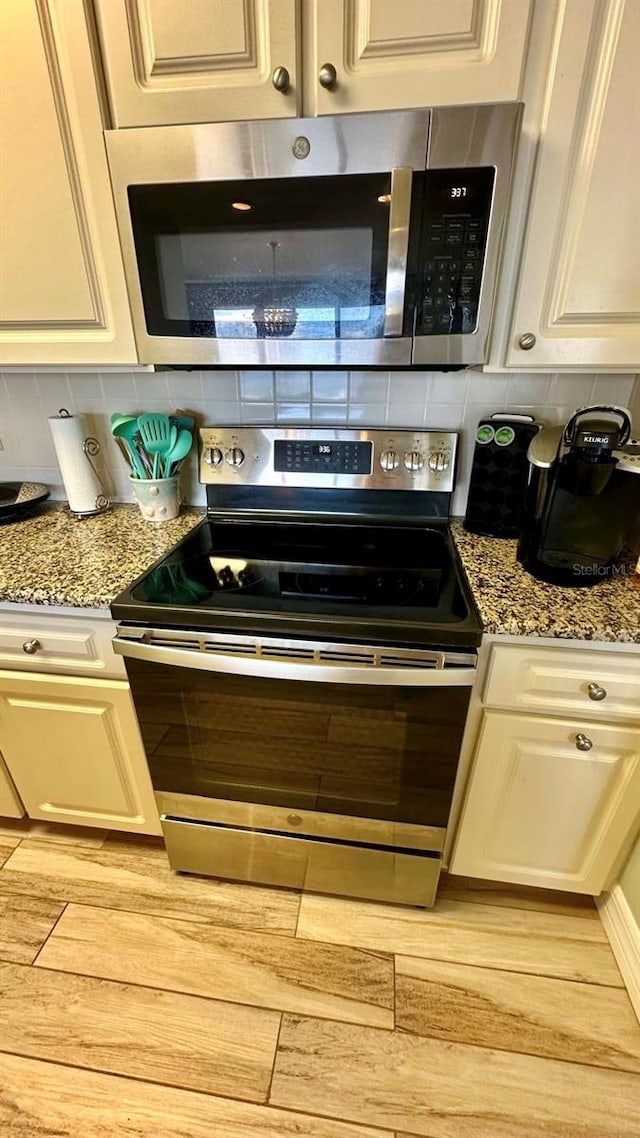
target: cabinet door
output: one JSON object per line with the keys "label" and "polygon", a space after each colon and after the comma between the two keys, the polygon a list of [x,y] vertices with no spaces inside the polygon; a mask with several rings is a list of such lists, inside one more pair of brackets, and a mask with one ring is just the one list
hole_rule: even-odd
{"label": "cabinet door", "polygon": [[104,146],[102,121],[82,0],[2,0],[0,7],[0,136],[2,143],[0,177],[0,364],[136,363],[136,354]]}
{"label": "cabinet door", "polygon": [[[596,894],[604,888],[618,855],[640,815],[640,730],[561,719],[556,720],[489,711],[485,714],[450,869],[455,874]],[[593,744],[589,750],[578,749],[580,733]]]}
{"label": "cabinet door", "polygon": [[[637,370],[640,365],[640,277],[638,254],[640,231],[640,145],[640,84],[637,76],[640,35],[640,6],[636,0],[569,0],[558,8],[557,46],[549,73],[545,121],[535,177],[507,364],[520,370],[532,367]],[[524,333],[534,333],[534,347],[524,351],[519,344]]]}
{"label": "cabinet door", "polygon": [[[287,117],[295,116],[298,109],[296,28],[297,0],[159,0],[98,0],[97,12],[114,125],[120,127]],[[277,69],[285,69],[290,80],[284,90],[276,87]]]}
{"label": "cabinet door", "polygon": [[5,817],[20,818],[24,816],[25,811],[3,761],[0,756],[0,818]]}
{"label": "cabinet door", "polygon": [[128,684],[120,681],[102,681],[61,676],[31,675],[22,677],[14,672],[0,672],[0,744],[7,766],[30,818],[149,833],[161,832],[146,761]]}
{"label": "cabinet door", "polygon": [[[516,100],[519,95],[530,13],[530,0],[504,4],[497,0],[307,0],[304,6],[304,114],[329,114],[439,105],[455,105]],[[322,65],[331,64],[337,72],[335,88],[323,88],[319,81]]]}

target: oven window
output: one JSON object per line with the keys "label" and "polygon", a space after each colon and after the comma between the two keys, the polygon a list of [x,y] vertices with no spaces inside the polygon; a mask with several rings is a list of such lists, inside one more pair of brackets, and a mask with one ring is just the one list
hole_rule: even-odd
{"label": "oven window", "polygon": [[471,689],[464,687],[402,688],[243,677],[127,660],[127,667],[155,790],[424,825],[446,827]]}
{"label": "oven window", "polygon": [[370,174],[331,178],[302,178],[130,187],[128,192],[147,328],[150,335],[247,339],[330,339],[377,338],[383,334],[390,191],[390,175]]}

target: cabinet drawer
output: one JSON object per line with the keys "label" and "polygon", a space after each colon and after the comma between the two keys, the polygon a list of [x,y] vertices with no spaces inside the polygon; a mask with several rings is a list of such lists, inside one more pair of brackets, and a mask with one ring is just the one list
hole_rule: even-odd
{"label": "cabinet drawer", "polygon": [[119,678],[126,675],[122,659],[113,653],[111,640],[116,626],[109,620],[89,620],[82,618],[39,615],[33,617],[28,613],[11,613],[1,612],[0,617],[0,667],[39,672],[85,674]]}
{"label": "cabinet drawer", "polygon": [[543,712],[550,715],[575,714],[583,719],[607,721],[626,720],[640,724],[640,656],[566,648],[553,649],[506,645],[494,647],[485,684],[484,703],[490,707]]}

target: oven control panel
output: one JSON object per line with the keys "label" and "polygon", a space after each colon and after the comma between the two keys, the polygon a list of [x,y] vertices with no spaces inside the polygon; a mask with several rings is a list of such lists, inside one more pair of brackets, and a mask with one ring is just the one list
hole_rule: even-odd
{"label": "oven control panel", "polygon": [[454,487],[455,464],[458,441],[458,433],[435,430],[322,428],[300,427],[238,427],[208,426],[199,431],[199,477],[203,484],[214,485],[330,487],[438,491],[451,492]]}

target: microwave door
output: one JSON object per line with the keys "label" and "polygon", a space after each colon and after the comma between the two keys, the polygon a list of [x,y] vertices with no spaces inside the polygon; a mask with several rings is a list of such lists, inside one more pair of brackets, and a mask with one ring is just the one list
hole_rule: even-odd
{"label": "microwave door", "polygon": [[407,366],[411,360],[411,338],[403,335],[413,169],[400,167],[385,173],[167,185],[129,186],[128,197],[136,254],[136,270],[142,301],[137,314],[136,333],[142,362],[223,365],[342,365]]}

